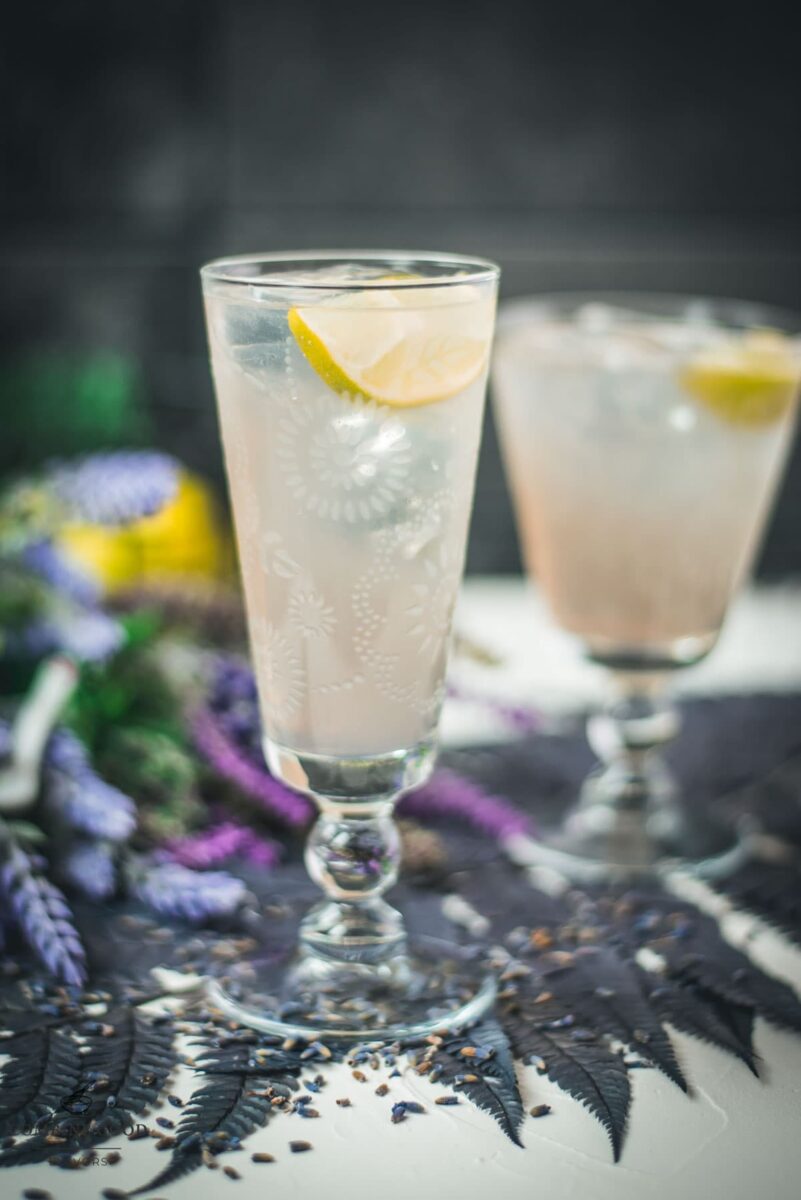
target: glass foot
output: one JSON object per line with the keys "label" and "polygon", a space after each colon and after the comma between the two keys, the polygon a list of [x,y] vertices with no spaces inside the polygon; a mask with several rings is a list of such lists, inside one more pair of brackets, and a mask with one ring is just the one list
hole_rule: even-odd
{"label": "glass foot", "polygon": [[419,937],[401,941],[393,952],[372,963],[322,955],[303,945],[289,961],[259,957],[243,958],[223,976],[208,983],[208,1000],[237,1022],[265,1032],[287,1037],[355,1042],[372,1039],[390,1041],[426,1035],[440,1029],[462,1029],[478,1021],[492,1007],[496,992],[495,980],[476,952],[433,938]]}
{"label": "glass foot", "polygon": [[527,847],[526,862],[553,869],[573,882],[587,884],[644,881],[681,870],[709,880],[723,878],[735,871],[747,858],[747,849],[743,832],[688,817],[672,805],[648,814],[636,809],[615,808],[598,803],[583,803],[568,813],[562,825],[545,831]]}

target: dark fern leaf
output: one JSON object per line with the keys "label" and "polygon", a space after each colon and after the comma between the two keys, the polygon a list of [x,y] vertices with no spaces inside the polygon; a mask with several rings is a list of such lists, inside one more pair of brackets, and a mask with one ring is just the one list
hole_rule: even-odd
{"label": "dark fern leaf", "polygon": [[[113,1035],[94,1037],[89,1041],[89,1052],[84,1059],[86,1071],[108,1079],[108,1087],[100,1093],[87,1122],[86,1133],[79,1138],[83,1147],[95,1145],[100,1141],[121,1131],[133,1116],[138,1115],[148,1105],[156,1102],[176,1061],[173,1023],[150,1020],[131,1006],[127,1005],[109,1014],[102,1024],[114,1030]],[[113,1108],[108,1105],[108,1097],[113,1097]]]}
{"label": "dark fern leaf", "polygon": [[608,947],[582,946],[573,952],[544,955],[539,962],[544,983],[563,1003],[569,1013],[589,1028],[625,1043],[658,1068],[683,1090],[687,1092],[687,1084],[666,1031],[646,1001],[636,969]]}
{"label": "dark fern leaf", "polygon": [[[495,1021],[486,1021],[459,1038],[448,1038],[431,1058],[430,1064],[438,1080],[449,1085],[495,1119],[503,1131],[516,1145],[521,1146],[519,1132],[523,1119],[523,1105],[509,1042],[504,1032]],[[471,1056],[470,1050],[474,1050],[478,1053]]]}
{"label": "dark fern leaf", "polygon": [[[75,1090],[81,1074],[82,1061],[78,1045],[71,1032],[43,1025],[2,1042],[3,1052],[9,1055],[9,1061],[3,1069],[2,1080],[2,1106],[0,1110],[0,1136],[7,1136],[33,1128],[37,1122],[58,1110],[63,1100]],[[4,1155],[0,1155],[0,1166],[7,1165]]]}
{"label": "dark fern leaf", "polygon": [[755,1010],[773,1024],[801,1033],[801,1003],[792,989],[786,984],[758,968],[745,955],[725,941],[714,923],[703,917],[703,934],[695,936],[689,945],[671,942],[657,946],[668,965],[669,974],[682,983],[689,982],[718,997],[728,1004]]}
{"label": "dark fern leaf", "polygon": [[[212,1076],[195,1091],[184,1109],[182,1118],[175,1132],[176,1145],[168,1164],[152,1181],[128,1194],[135,1195],[158,1188],[164,1188],[202,1165],[204,1152],[219,1153],[231,1142],[235,1144],[266,1123],[275,1110],[266,1096],[252,1088],[252,1081],[247,1071],[231,1070],[232,1066],[244,1062],[240,1046],[236,1046],[233,1055],[225,1050],[202,1053],[201,1074]],[[279,1071],[279,1080],[287,1078]]]}
{"label": "dark fern leaf", "polygon": [[758,1072],[750,1034],[750,1027],[753,1021],[753,1010],[723,1003],[719,998],[693,985],[681,986],[659,978],[652,981],[644,972],[643,987],[648,1002],[660,1021],[671,1024],[681,1031],[714,1045],[736,1056],[757,1076]]}
{"label": "dark fern leaf", "polygon": [[734,875],[718,885],[719,890],[729,897],[737,907],[746,909],[783,933],[797,945],[801,945],[801,873],[796,866],[774,865],[760,862],[748,864]]}
{"label": "dark fern leaf", "polygon": [[501,1008],[501,1021],[515,1056],[534,1065],[557,1085],[582,1104],[601,1124],[609,1136],[615,1161],[619,1160],[626,1128],[631,1096],[629,1076],[621,1056],[612,1052],[601,1039],[586,1031],[564,1024],[564,1009],[544,993],[545,999],[535,996],[516,996],[503,1002]]}

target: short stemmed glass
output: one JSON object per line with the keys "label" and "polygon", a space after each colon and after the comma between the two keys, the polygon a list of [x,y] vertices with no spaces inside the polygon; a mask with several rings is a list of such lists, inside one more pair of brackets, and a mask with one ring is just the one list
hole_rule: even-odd
{"label": "short stemmed glass", "polygon": [[762,306],[691,298],[638,295],[557,295],[513,301],[502,311],[494,361],[493,396],[524,557],[559,624],[577,638],[588,658],[612,671],[613,685],[606,709],[589,720],[589,739],[603,765],[588,778],[576,805],[558,828],[544,830],[534,857],[574,878],[623,877],[662,869],[678,861],[709,873],[729,871],[741,854],[736,830],[715,827],[684,802],[659,752],[679,730],[664,687],[675,670],[701,661],[715,645],[728,605],[753,563],[791,441],[801,369],[801,320]]}
{"label": "short stemmed glass", "polygon": [[293,960],[275,963],[267,955],[214,987],[214,998],[231,1016],[259,1028],[291,1035],[398,1036],[476,1020],[493,1000],[493,982],[465,956],[438,943],[410,945],[400,914],[382,898],[399,874],[399,837],[391,815],[398,796],[427,779],[433,763],[454,603],[461,578],[478,449],[499,271],[492,263],[434,254],[323,253],[241,257],[208,264],[201,271],[212,364],[264,732],[264,752],[273,775],[314,798],[320,813],[306,846],[307,869],[326,897],[303,918]]}

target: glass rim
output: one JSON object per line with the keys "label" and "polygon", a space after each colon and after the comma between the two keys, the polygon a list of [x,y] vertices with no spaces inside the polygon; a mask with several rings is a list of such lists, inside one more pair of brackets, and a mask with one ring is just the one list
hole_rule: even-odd
{"label": "glass rim", "polygon": [[697,318],[704,316],[714,325],[731,329],[744,329],[774,325],[790,335],[801,335],[801,312],[764,302],[736,297],[712,296],[701,293],[664,292],[647,290],[581,289],[527,294],[507,299],[498,306],[497,327],[499,333],[510,330],[536,314],[539,308],[544,317],[550,308],[574,310],[583,305],[595,303],[626,309],[626,319],[648,321],[658,318],[670,322],[679,322],[691,315]]}
{"label": "glass rim", "polygon": [[[262,287],[281,291],[300,290],[325,294],[346,291],[391,291],[401,287],[413,290],[423,290],[497,281],[500,275],[500,266],[491,260],[454,253],[406,250],[314,250],[256,253],[218,258],[203,264],[200,269],[201,281],[248,287]],[[452,274],[405,280],[329,279],[320,282],[299,279],[290,272],[264,275],[243,272],[240,268],[295,264],[302,267],[311,263],[353,265],[385,264],[389,268],[421,264],[452,268]]]}

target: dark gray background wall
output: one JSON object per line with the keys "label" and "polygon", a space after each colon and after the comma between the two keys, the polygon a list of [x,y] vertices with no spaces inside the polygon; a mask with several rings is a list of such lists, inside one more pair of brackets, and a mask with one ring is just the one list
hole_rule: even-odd
{"label": "dark gray background wall", "polygon": [[[196,274],[200,261],[228,252],[330,246],[450,249],[498,258],[504,269],[503,294],[591,287],[690,291],[752,298],[801,309],[801,59],[788,25],[764,6],[697,6],[683,16],[675,5],[536,2],[459,3],[322,0],[160,0],[156,3],[70,1],[12,6],[0,48],[0,102],[5,133],[0,154],[0,352],[6,362],[25,348],[116,349],[136,355],[163,443],[218,479],[221,474]],[[494,438],[489,428],[483,449],[469,565],[477,571],[516,570],[517,550]],[[801,454],[797,448],[763,558],[763,573],[801,571]],[[13,402],[6,401],[3,423],[14,423]]]}

